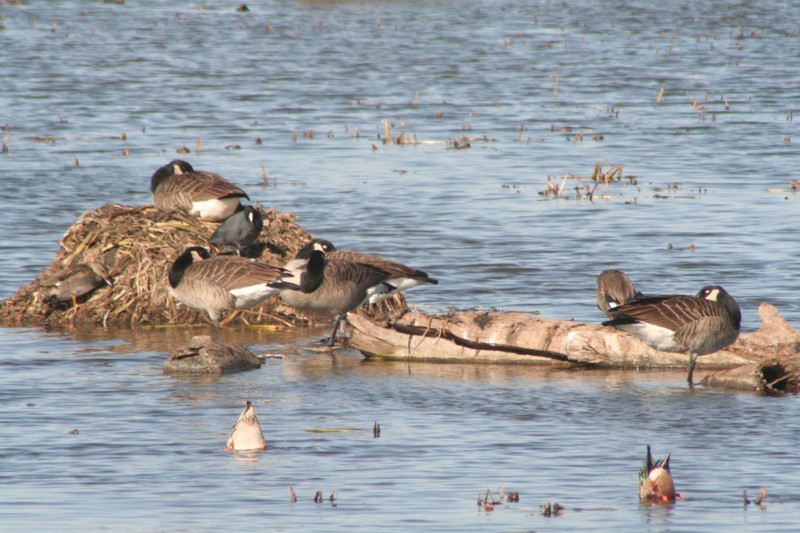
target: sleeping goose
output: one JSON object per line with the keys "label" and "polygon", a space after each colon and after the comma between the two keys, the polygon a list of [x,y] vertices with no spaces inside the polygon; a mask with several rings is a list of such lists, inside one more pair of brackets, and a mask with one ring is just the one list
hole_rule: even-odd
{"label": "sleeping goose", "polygon": [[241,198],[249,199],[248,195],[240,188],[234,185],[218,174],[204,171],[195,171],[190,163],[182,160],[174,160],[155,171],[151,178],[151,192],[154,205],[163,212],[180,211],[211,221],[223,221],[237,211]]}
{"label": "sleeping goose", "polygon": [[629,277],[623,271],[617,270],[605,270],[597,278],[597,302],[598,308],[610,318],[614,319],[614,315],[611,309],[631,302],[638,296]]}
{"label": "sleeping goose", "polygon": [[658,350],[689,354],[689,367],[687,380],[691,386],[696,357],[713,353],[730,345],[737,339],[740,331],[741,313],[737,302],[720,286],[706,286],[695,296],[674,295],[670,296],[655,296],[639,298],[628,304],[613,308],[613,319],[602,324],[632,333],[648,345]]}
{"label": "sleeping goose", "polygon": [[206,312],[212,321],[216,341],[220,340],[220,319],[223,314],[235,310],[243,310],[254,306],[271,296],[288,289],[298,290],[299,286],[284,280],[292,273],[285,269],[235,256],[221,256],[211,257],[207,249],[200,247],[188,247],[172,264],[168,272],[169,292],[174,298],[193,309]]}

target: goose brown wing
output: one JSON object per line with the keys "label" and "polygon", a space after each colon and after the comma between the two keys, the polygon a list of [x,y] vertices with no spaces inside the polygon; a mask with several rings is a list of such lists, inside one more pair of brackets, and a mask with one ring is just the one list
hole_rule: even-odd
{"label": "goose brown wing", "polygon": [[204,171],[197,171],[189,173],[173,175],[160,184],[157,190],[158,194],[164,197],[173,197],[180,200],[183,206],[191,206],[192,201],[201,201],[219,198],[230,198],[234,197],[249,198],[245,191],[230,182],[218,174]]}
{"label": "goose brown wing", "polygon": [[620,306],[614,309],[614,314],[620,320],[631,319],[676,331],[688,324],[704,317],[719,316],[723,314],[722,308],[716,302],[691,296],[676,296],[646,297],[627,305]]}
{"label": "goose brown wing", "polygon": [[326,258],[327,260],[324,273],[326,279],[333,280],[337,283],[342,283],[359,287],[368,288],[379,284],[392,275],[390,272],[376,265],[339,259],[331,259],[327,253]]}
{"label": "goose brown wing", "polygon": [[327,253],[326,257],[331,260],[335,260],[348,261],[366,265],[376,268],[386,273],[389,278],[405,277],[429,280],[432,284],[437,282],[424,272],[395,261],[390,260],[378,255],[368,254],[346,250],[337,250],[332,252]]}
{"label": "goose brown wing", "polygon": [[232,290],[257,285],[270,283],[289,273],[285,269],[268,264],[252,261],[245,258],[232,256],[217,256],[206,260],[194,263],[189,269],[191,277],[201,278],[222,287],[227,290]]}

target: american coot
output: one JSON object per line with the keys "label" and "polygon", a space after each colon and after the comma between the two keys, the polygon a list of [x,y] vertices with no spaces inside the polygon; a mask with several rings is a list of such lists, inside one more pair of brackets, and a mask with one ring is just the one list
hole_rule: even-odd
{"label": "american coot", "polygon": [[256,242],[263,228],[263,215],[252,206],[247,205],[226,219],[214,232],[208,241],[219,248],[222,253],[235,252],[239,255],[250,246]]}

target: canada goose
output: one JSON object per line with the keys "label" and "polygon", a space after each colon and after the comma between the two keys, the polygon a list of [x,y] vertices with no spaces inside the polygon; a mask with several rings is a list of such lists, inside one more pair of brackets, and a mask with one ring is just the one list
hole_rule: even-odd
{"label": "canada goose", "polygon": [[720,286],[706,286],[695,296],[676,295],[643,297],[628,304],[613,308],[614,319],[603,323],[621,330],[631,332],[648,345],[658,350],[673,352],[689,353],[689,369],[687,379],[691,386],[696,357],[713,353],[726,347],[735,341],[740,331],[741,313],[737,302]]}
{"label": "canada goose", "polygon": [[60,301],[72,300],[73,306],[77,306],[77,298],[86,294],[105,283],[113,288],[113,281],[106,266],[102,263],[97,261],[92,261],[71,266],[60,272],[43,280],[41,284],[46,287],[52,287],[51,296]]}
{"label": "canada goose", "polygon": [[623,271],[617,270],[605,270],[597,278],[597,302],[598,308],[610,318],[616,318],[610,310],[619,306],[632,302],[638,296],[629,277]]}
{"label": "canada goose", "polygon": [[371,265],[339,260],[327,260],[323,250],[312,250],[307,259],[301,258],[292,260],[284,267],[295,274],[289,279],[300,286],[301,291],[286,291],[281,293],[281,298],[289,305],[309,315],[326,319],[335,318],[333,330],[327,345],[334,346],[339,323],[345,320],[347,313],[383,293],[388,292],[393,288],[383,282],[390,276],[387,272]]}
{"label": "canada goose", "polygon": [[266,443],[256,412],[255,408],[249,400],[248,400],[244,409],[234,425],[231,433],[227,440],[227,448],[235,450],[266,450]]}
{"label": "canada goose", "polygon": [[646,500],[654,502],[674,502],[676,498],[676,492],[669,465],[670,455],[659,461],[653,461],[650,445],[647,445],[647,455],[643,466],[640,472],[640,479],[639,496],[641,500]]}
{"label": "canada goose", "polygon": [[239,255],[247,248],[256,242],[263,228],[263,215],[252,206],[247,205],[222,222],[209,239],[210,243],[218,247],[222,253],[235,252]]}
{"label": "canada goose", "polygon": [[368,265],[379,269],[387,273],[387,278],[380,282],[385,285],[387,290],[377,291],[371,294],[369,300],[364,303],[372,304],[377,303],[400,291],[405,290],[424,284],[438,284],[438,280],[429,276],[426,272],[418,270],[400,263],[375,255],[346,250],[337,250],[331,242],[323,239],[314,239],[298,252],[296,259],[307,258],[311,251],[315,249],[323,251],[327,260],[344,261]]}
{"label": "canada goose", "polygon": [[236,211],[242,198],[249,199],[248,195],[240,188],[234,185],[218,174],[204,171],[195,171],[190,163],[182,160],[174,160],[155,171],[151,178],[151,188],[153,203],[159,210],[167,212],[177,210],[211,221],[221,221],[226,219]]}
{"label": "canada goose", "polygon": [[172,264],[168,272],[169,291],[172,296],[187,306],[199,311],[205,311],[212,321],[216,341],[220,340],[220,316],[229,311],[247,309],[284,290],[291,289],[299,290],[299,286],[284,280],[292,274],[285,269],[235,256],[221,256],[211,257],[207,249],[200,247],[188,247]]}

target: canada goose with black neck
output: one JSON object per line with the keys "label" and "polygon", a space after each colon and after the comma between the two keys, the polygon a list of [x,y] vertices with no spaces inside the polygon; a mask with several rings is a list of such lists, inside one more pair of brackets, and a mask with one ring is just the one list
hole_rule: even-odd
{"label": "canada goose with black neck", "polygon": [[293,273],[282,268],[236,256],[221,256],[211,257],[207,249],[200,247],[189,247],[174,261],[168,272],[169,292],[174,298],[191,308],[208,314],[214,327],[215,340],[220,341],[220,318],[227,312],[246,309],[255,306],[269,297],[280,293],[285,290],[299,290],[299,286],[286,280]]}
{"label": "canada goose with black neck", "polygon": [[223,221],[232,215],[239,208],[241,198],[249,199],[247,193],[221,176],[211,172],[194,170],[191,164],[183,160],[174,160],[155,171],[151,178],[151,189],[153,204],[163,212],[180,211],[211,221]]}
{"label": "canada goose with black neck", "polygon": [[438,284],[438,280],[431,277],[425,272],[395,261],[376,255],[347,250],[338,250],[330,241],[323,239],[314,239],[298,252],[296,258],[301,259],[306,258],[314,249],[323,251],[327,260],[332,261],[344,261],[366,265],[377,268],[386,273],[387,277],[380,282],[385,286],[385,290],[377,291],[372,294],[369,301],[364,303],[374,304],[391,296],[395,293],[425,284]]}
{"label": "canada goose with black neck", "polygon": [[280,297],[289,305],[302,312],[315,317],[327,319],[335,319],[333,330],[327,345],[333,347],[340,323],[346,319],[346,314],[359,306],[372,300],[379,301],[379,296],[390,291],[391,287],[383,282],[389,277],[389,273],[374,266],[341,260],[328,260],[324,251],[319,248],[310,252],[306,258],[293,259],[284,267],[296,274],[288,280],[300,285],[301,291],[284,291]]}
{"label": "canada goose with black neck", "polygon": [[639,298],[628,304],[613,308],[613,319],[602,324],[632,333],[651,347],[663,351],[685,353],[689,354],[689,367],[687,380],[691,386],[697,357],[713,353],[730,345],[736,340],[740,332],[741,312],[736,300],[719,285],[711,285],[702,288],[696,296],[677,295],[644,297]]}

